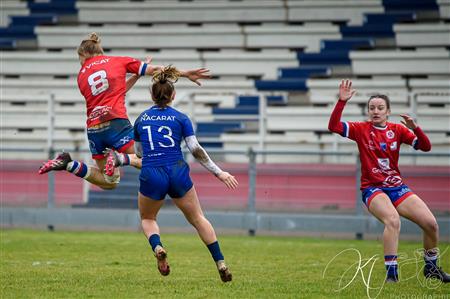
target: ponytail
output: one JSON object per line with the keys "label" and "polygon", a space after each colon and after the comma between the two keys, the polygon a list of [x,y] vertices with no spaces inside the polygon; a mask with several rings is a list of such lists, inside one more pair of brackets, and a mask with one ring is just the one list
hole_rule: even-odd
{"label": "ponytail", "polygon": [[158,70],[153,73],[152,79],[153,83],[151,87],[151,91],[153,100],[157,106],[162,107],[166,107],[172,100],[172,96],[175,89],[174,86],[181,74],[180,74],[179,70],[171,65],[170,65]]}

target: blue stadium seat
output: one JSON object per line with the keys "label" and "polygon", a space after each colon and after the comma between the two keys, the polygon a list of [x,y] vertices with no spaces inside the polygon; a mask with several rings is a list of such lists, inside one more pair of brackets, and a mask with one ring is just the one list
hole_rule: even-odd
{"label": "blue stadium seat", "polygon": [[30,25],[18,25],[14,26],[9,26],[5,28],[0,28],[0,36],[3,38],[22,38],[20,39],[27,38],[34,38],[36,37],[34,31],[34,26]]}
{"label": "blue stadium seat", "polygon": [[338,50],[322,51],[319,53],[305,53],[299,52],[297,55],[298,60],[300,61],[300,65],[347,65],[351,64],[349,56],[349,50],[343,49],[345,50]]}
{"label": "blue stadium seat", "polygon": [[281,80],[256,80],[255,82],[255,86],[257,90],[264,91],[301,91],[305,92],[308,90],[306,84],[306,79],[283,79]]}
{"label": "blue stadium seat", "polygon": [[341,34],[345,38],[353,37],[362,38],[362,37],[367,38],[392,38],[395,36],[392,23],[378,23],[376,24],[365,24],[361,26],[350,26],[344,25],[340,27]]}
{"label": "blue stadium seat", "polygon": [[439,10],[439,8],[435,0],[383,0],[382,2],[385,9],[385,11],[405,11],[430,10]]}
{"label": "blue stadium seat", "polygon": [[39,2],[35,2],[29,1],[27,6],[32,14],[37,13],[45,13],[68,14],[77,14],[78,11],[75,6],[76,0],[51,0],[53,1],[43,3]]}
{"label": "blue stadium seat", "polygon": [[242,129],[242,124],[239,122],[200,122],[198,123],[197,124],[197,133],[196,131],[197,136],[204,137],[218,137],[223,133],[229,131],[238,129]]}
{"label": "blue stadium seat", "polygon": [[238,96],[237,99],[237,106],[251,106],[258,107],[259,105],[259,97],[257,96]]}
{"label": "blue stadium seat", "polygon": [[301,78],[316,77],[320,76],[325,77],[323,76],[328,76],[332,73],[331,72],[330,68],[326,66],[299,66],[301,67],[289,68],[280,68],[279,70],[278,77],[282,79],[297,78]]}
{"label": "blue stadium seat", "polygon": [[278,95],[270,95],[272,96],[267,96],[267,101],[268,105],[281,106],[287,105],[287,100],[284,96]]}
{"label": "blue stadium seat", "polygon": [[11,19],[11,24],[12,26],[25,25],[30,26],[34,26],[42,24],[52,24],[57,22],[57,15],[55,14],[41,13],[43,14],[34,14],[27,16],[13,16],[9,19]]}
{"label": "blue stadium seat", "polygon": [[12,38],[0,38],[0,49],[14,49],[16,46],[16,40]]}
{"label": "blue stadium seat", "polygon": [[[259,96],[239,96],[237,99],[237,107],[244,107],[248,106],[259,107]],[[270,105],[278,106],[282,105],[286,105],[286,100],[284,96],[280,95],[268,95],[270,96],[266,96],[267,103],[270,107]]]}
{"label": "blue stadium seat", "polygon": [[348,39],[336,40],[323,40],[321,43],[321,50],[326,51],[346,50],[365,49],[374,48],[375,44],[374,40],[371,38],[346,38]]}
{"label": "blue stadium seat", "polygon": [[390,13],[373,13],[365,14],[364,19],[364,23],[367,24],[382,24],[391,23],[406,22],[410,22],[414,21],[418,18],[417,17],[415,12],[394,12]]}

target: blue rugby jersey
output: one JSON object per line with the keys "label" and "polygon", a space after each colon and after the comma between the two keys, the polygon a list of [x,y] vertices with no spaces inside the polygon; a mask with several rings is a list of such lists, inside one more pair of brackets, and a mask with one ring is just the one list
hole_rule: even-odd
{"label": "blue rugby jersey", "polygon": [[180,145],[182,140],[186,137],[195,135],[192,124],[188,116],[169,106],[164,108],[154,106],[143,112],[136,120],[134,126],[134,140],[142,143],[143,155],[142,167],[146,166],[155,167],[169,165],[173,164],[183,158]]}

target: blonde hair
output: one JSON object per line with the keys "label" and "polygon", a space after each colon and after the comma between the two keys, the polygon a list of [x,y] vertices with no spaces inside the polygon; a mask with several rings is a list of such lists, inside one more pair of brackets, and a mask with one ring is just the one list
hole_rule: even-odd
{"label": "blonde hair", "polygon": [[174,83],[176,83],[181,74],[179,70],[171,65],[168,65],[154,72],[152,78],[153,83],[151,87],[151,91],[153,99],[157,106],[162,107],[166,107],[172,100],[172,95],[174,91]]}
{"label": "blonde hair", "polygon": [[100,55],[103,55],[104,53],[103,49],[100,43],[100,38],[98,34],[94,32],[93,32],[85,39],[83,39],[79,46],[77,51],[79,56],[83,56],[87,58]]}

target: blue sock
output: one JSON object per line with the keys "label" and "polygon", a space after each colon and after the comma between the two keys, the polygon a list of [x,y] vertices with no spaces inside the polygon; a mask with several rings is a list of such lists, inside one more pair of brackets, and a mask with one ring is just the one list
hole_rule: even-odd
{"label": "blue sock", "polygon": [[74,174],[75,175],[82,178],[86,178],[88,175],[89,169],[87,165],[85,163],[77,161],[71,161],[67,166],[67,171]]}
{"label": "blue sock", "polygon": [[437,268],[438,256],[438,251],[436,250],[430,249],[432,250],[425,250],[424,259],[425,263],[425,267],[429,269],[436,268]]}
{"label": "blue sock", "polygon": [[398,270],[397,255],[385,255],[385,265],[388,277],[398,278]]}
{"label": "blue sock", "polygon": [[220,260],[224,260],[224,256],[222,255],[218,241],[215,241],[215,242],[208,245],[207,246],[215,262],[219,261]]}
{"label": "blue sock", "polygon": [[158,245],[162,247],[162,244],[160,240],[160,235],[156,234],[154,234],[149,237],[149,242],[151,246],[153,251],[155,251],[156,246],[158,246]]}

